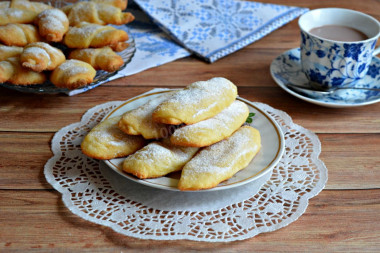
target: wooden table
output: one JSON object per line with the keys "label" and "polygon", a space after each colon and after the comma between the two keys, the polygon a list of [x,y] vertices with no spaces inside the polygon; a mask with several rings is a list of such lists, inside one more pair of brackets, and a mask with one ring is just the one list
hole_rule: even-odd
{"label": "wooden table", "polygon": [[[330,109],[305,102],[290,95],[277,86],[270,76],[269,65],[274,58],[284,51],[299,46],[299,32],[297,21],[294,20],[261,40],[212,64],[206,63],[194,57],[185,58],[135,75],[110,82],[86,93],[71,97],[63,95],[40,95],[26,94],[0,88],[0,245],[0,252],[55,251],[124,252],[130,250],[168,252],[201,250],[222,252],[243,251],[300,251],[304,252],[339,251],[378,251],[380,247],[380,103],[368,106],[344,109]],[[54,133],[64,126],[79,121],[84,112],[95,105],[109,101],[125,100],[156,87],[183,87],[195,81],[208,79],[215,76],[224,76],[239,86],[239,95],[248,100],[262,102],[288,113],[296,123],[317,133],[322,143],[322,152],[320,157],[325,163],[329,171],[329,179],[325,189],[317,196],[312,198],[304,215],[290,225],[274,232],[259,235],[247,240],[228,243],[213,243],[186,241],[165,241],[143,240],[121,235],[108,228],[84,220],[71,213],[62,203],[61,195],[46,182],[43,172],[43,166],[52,155],[50,142]],[[380,20],[380,0],[347,0],[323,1],[292,0],[288,1],[270,0],[274,3],[301,6],[312,9],[323,7],[343,7],[365,12]]]}

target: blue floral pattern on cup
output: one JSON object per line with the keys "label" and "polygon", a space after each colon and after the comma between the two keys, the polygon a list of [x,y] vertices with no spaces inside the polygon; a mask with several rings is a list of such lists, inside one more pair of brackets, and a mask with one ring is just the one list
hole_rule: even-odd
{"label": "blue floral pattern on cup", "polygon": [[330,87],[355,85],[356,82],[364,77],[368,71],[371,61],[373,52],[376,44],[376,40],[354,43],[334,42],[327,40],[323,40],[301,31],[301,49],[302,69],[311,82],[315,82],[327,88]]}

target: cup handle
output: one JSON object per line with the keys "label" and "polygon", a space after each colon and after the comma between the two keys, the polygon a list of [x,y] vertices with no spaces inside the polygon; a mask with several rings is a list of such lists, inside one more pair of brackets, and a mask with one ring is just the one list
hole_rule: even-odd
{"label": "cup handle", "polygon": [[375,56],[380,53],[380,47],[379,47],[374,50],[372,55]]}

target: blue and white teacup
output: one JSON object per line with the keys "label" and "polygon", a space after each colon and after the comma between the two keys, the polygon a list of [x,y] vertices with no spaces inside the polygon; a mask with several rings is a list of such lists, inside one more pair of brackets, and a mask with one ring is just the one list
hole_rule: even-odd
{"label": "blue and white teacup", "polygon": [[[322,88],[329,88],[343,86],[355,86],[355,83],[366,75],[373,56],[380,52],[380,48],[375,50],[376,42],[380,35],[380,24],[375,18],[360,12],[348,9],[334,8],[324,8],[310,11],[301,16],[299,20],[299,26],[301,30],[301,57],[302,69],[312,85]],[[369,38],[361,41],[346,42],[327,39],[314,35],[309,32],[312,29],[330,25],[346,26],[357,30],[365,34]]]}

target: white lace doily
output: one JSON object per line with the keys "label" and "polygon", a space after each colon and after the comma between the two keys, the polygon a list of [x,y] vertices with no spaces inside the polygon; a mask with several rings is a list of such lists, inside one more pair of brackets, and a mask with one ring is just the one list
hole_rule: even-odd
{"label": "white lace doily", "polygon": [[293,123],[288,115],[265,104],[253,103],[258,107],[271,115],[281,127],[285,137],[285,153],[273,170],[273,174],[237,188],[205,193],[175,192],[150,188],[121,177],[100,161],[86,157],[80,150],[80,143],[89,130],[122,102],[116,101],[96,106],[85,113],[80,122],[65,127],[56,133],[52,141],[52,149],[54,156],[46,163],[44,171],[47,181],[62,194],[63,203],[75,214],[86,220],[109,227],[122,234],[143,239],[169,240],[182,239],[213,242],[241,240],[252,237],[260,233],[273,231],[288,225],[303,214],[308,204],[308,200],[319,193],[325,186],[327,179],[327,169],[322,161],[318,159],[321,149],[318,137],[310,131]]}

